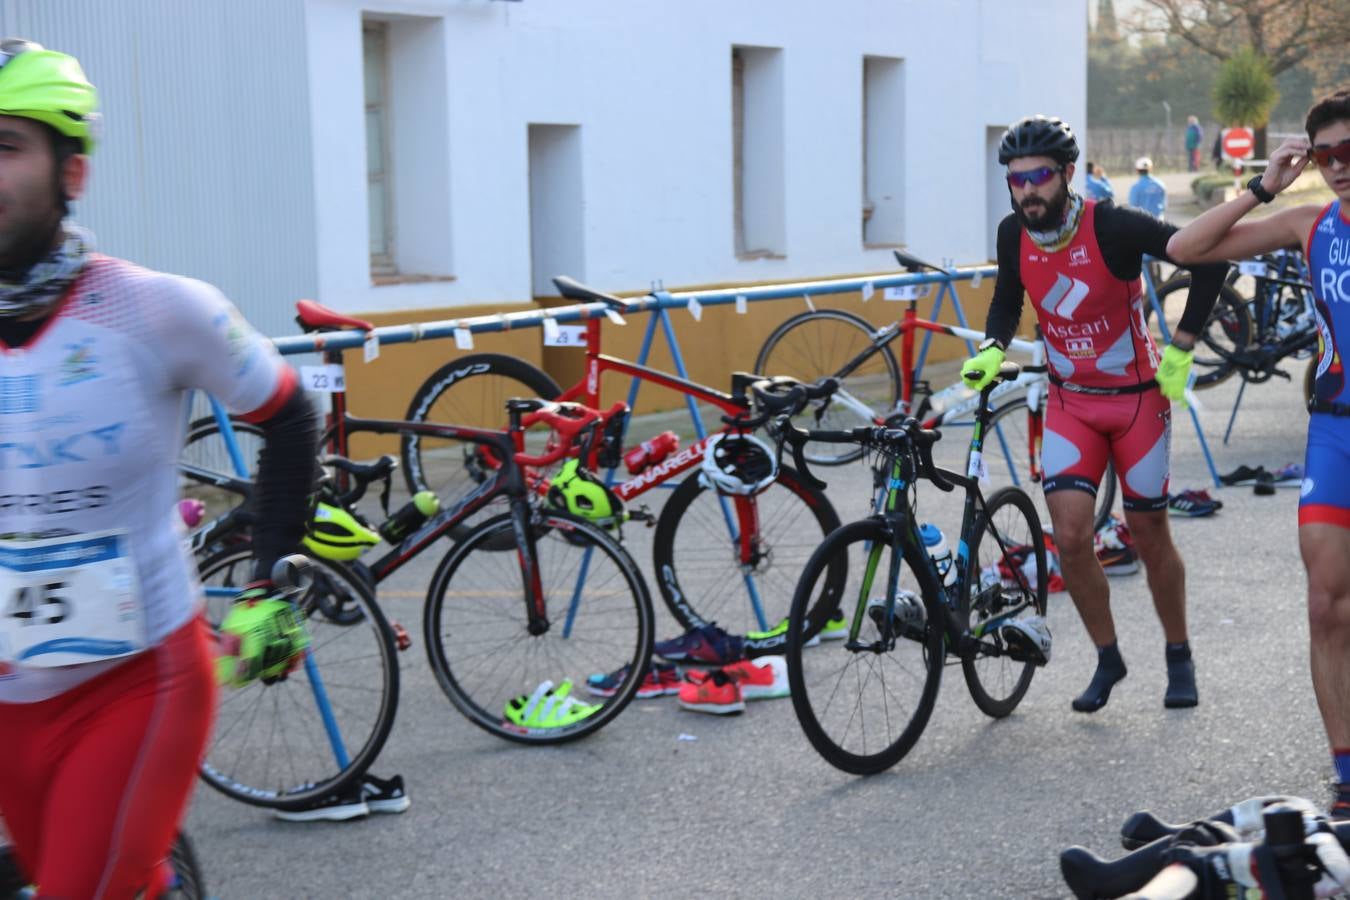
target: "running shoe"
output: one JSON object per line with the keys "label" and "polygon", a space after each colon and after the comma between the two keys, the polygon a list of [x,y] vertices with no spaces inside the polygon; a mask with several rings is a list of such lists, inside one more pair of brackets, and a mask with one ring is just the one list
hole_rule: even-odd
{"label": "running shoe", "polygon": [[1301,484],[1305,474],[1303,465],[1296,463],[1289,463],[1272,473],[1275,484],[1287,484],[1292,487],[1295,484]]}
{"label": "running shoe", "polygon": [[[997,583],[1008,589],[1019,589],[1023,583],[1032,588],[1036,588],[1037,567],[1033,548],[1029,545],[1015,545],[1008,548],[1003,556],[983,568],[980,574],[980,584],[983,589]],[[1065,591],[1058,553],[1049,534],[1045,534],[1047,580],[1046,592],[1053,593]],[[1014,575],[1014,567],[1021,572],[1021,579]]]}
{"label": "running shoe", "polygon": [[508,701],[504,709],[504,719],[521,728],[533,730],[570,726],[600,710],[603,706],[583,703],[570,696],[572,684],[570,680],[565,679],[555,687],[552,681],[545,680],[529,695],[521,695]]}
{"label": "running shoe", "polygon": [[1226,486],[1250,485],[1255,483],[1260,475],[1267,471],[1262,467],[1252,467],[1241,465],[1230,473],[1220,476],[1220,481]]}
{"label": "running shoe", "polygon": [[1256,480],[1253,486],[1254,494],[1266,496],[1276,494],[1275,477],[1272,473],[1262,471]]}
{"label": "running shoe", "polygon": [[823,640],[842,640],[848,637],[848,622],[841,609],[835,613],[826,623],[819,636]]}
{"label": "running shoe", "polygon": [[[653,663],[637,690],[636,696],[641,699],[648,699],[679,693],[680,677],[677,667],[672,664]],[[598,673],[587,677],[586,691],[595,696],[607,698],[615,695],[628,673],[628,665],[608,674]]]}
{"label": "running shoe", "polygon": [[1223,508],[1223,502],[1211,496],[1207,489],[1189,489],[1181,492],[1181,495],[1205,503],[1212,503],[1217,511]]}
{"label": "running shoe", "polygon": [[786,659],[782,656],[767,656],[757,660],[743,660],[724,667],[719,671],[739,685],[742,697],[745,701],[787,697],[790,693]]}
{"label": "running shoe", "polygon": [[382,779],[366,773],[361,779],[361,794],[369,810],[374,813],[398,814],[406,811],[411,805],[410,797],[406,793],[401,775],[396,775],[389,779]]}
{"label": "running shoe", "polygon": [[737,714],[745,710],[744,700],[739,682],[718,669],[710,672],[696,681],[686,680],[680,687],[678,702],[680,706],[688,710],[721,715]]}
{"label": "running shoe", "polygon": [[1169,515],[1187,517],[1202,517],[1211,515],[1218,509],[1213,500],[1207,502],[1194,496],[1192,492],[1184,492],[1170,496],[1168,504]]}
{"label": "running shoe", "polygon": [[[788,619],[784,618],[772,628],[764,631],[749,631],[744,637],[743,645],[745,656],[750,659],[771,655],[784,653],[787,645],[788,627]],[[805,642],[803,646],[808,647],[817,646],[821,640],[821,635],[817,634]]]}
{"label": "running shoe", "polygon": [[1127,526],[1111,515],[1102,528],[1097,531],[1094,538],[1096,556],[1105,573],[1110,576],[1133,574],[1139,570],[1139,559]]}
{"label": "running shoe", "polygon": [[654,654],[669,661],[721,666],[743,658],[743,639],[739,636],[729,635],[713,622],[704,626],[693,629],[676,638],[657,642],[654,647]]}

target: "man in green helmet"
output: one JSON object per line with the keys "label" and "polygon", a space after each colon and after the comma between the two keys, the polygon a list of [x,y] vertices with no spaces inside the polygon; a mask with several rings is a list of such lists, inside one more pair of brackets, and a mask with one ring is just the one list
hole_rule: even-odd
{"label": "man in green helmet", "polygon": [[[217,290],[202,282],[145,269],[95,252],[91,235],[68,219],[69,205],[84,192],[98,123],[97,93],[74,58],[21,39],[0,41],[0,551],[0,810],[22,873],[47,897],[156,897],[167,885],[164,861],[185,810],[210,728],[216,691],[216,644],[203,616],[203,595],[177,519],[177,471],[186,391],[204,389],[262,429],[265,443],[256,482],[255,576],[225,628],[227,684],[292,664],[304,644],[291,605],[277,601],[268,575],[279,558],[295,549],[303,533],[314,462],[317,422],[293,371]],[[291,641],[290,658],[269,635]]]}

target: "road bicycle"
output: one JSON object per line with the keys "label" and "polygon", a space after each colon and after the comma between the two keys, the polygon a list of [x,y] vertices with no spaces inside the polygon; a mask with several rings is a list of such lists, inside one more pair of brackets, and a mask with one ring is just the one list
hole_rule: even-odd
{"label": "road bicycle", "polygon": [[[533,505],[525,472],[552,465],[607,422],[607,416],[578,406],[519,399],[508,401],[508,430],[493,431],[454,425],[342,417],[346,434],[416,435],[477,445],[497,462],[483,482],[413,528],[377,560],[358,566],[324,561],[323,570],[346,590],[326,592],[311,603],[309,621],[337,631],[336,642],[348,631],[376,633],[380,649],[365,656],[339,662],[353,665],[324,680],[360,690],[383,679],[393,688],[361,757],[363,767],[372,762],[392,723],[397,684],[392,632],[374,598],[376,586],[499,498],[506,497],[509,511],[475,523],[445,554],[432,575],[423,612],[424,639],[429,662],[443,691],[459,711],[480,728],[505,739],[530,744],[554,744],[587,736],[614,719],[635,694],[649,666],[653,637],[653,612],[645,581],[630,555],[603,527],[559,509]],[[352,512],[371,484],[389,479],[399,463],[388,454],[369,464],[330,455],[323,460],[342,486],[322,495],[331,506]],[[247,506],[236,506],[194,534],[194,547],[224,546],[218,553],[241,565],[248,556],[237,537],[248,528]],[[613,695],[582,710],[570,695],[571,685],[593,673],[623,670],[624,676]],[[515,450],[521,432],[537,420],[553,436],[549,447],[536,456]],[[255,706],[286,717],[269,719],[271,729],[255,728],[254,734],[285,740],[292,711],[258,697]],[[188,477],[211,480],[231,493],[248,490],[245,480],[184,465]],[[231,566],[226,582],[235,587],[247,572]],[[212,559],[202,563],[204,578],[225,568]]]}
{"label": "road bicycle", "polygon": [[[984,497],[976,474],[990,422],[991,384],[981,392],[970,444],[971,463],[964,475],[936,467],[931,448],[943,436],[908,417],[896,427],[864,426],[842,431],[801,429],[789,419],[812,399],[828,394],[830,384],[788,387],[760,381],[754,394],[765,417],[776,417],[776,433],[791,449],[805,477],[812,478],[803,453],[809,442],[851,444],[876,454],[887,470],[884,501],[878,513],[832,532],[809,559],[793,597],[787,632],[787,664],[794,711],[811,745],[831,764],[853,774],[874,774],[895,765],[917,743],[932,713],[946,662],[960,662],[973,701],[987,715],[998,718],[1011,714],[1026,693],[1037,667],[1049,660],[1049,633],[1044,624],[1049,576],[1043,534],[1035,508],[1024,490],[1008,485]],[[917,484],[925,480],[942,491],[965,490],[962,522],[950,571],[941,572],[924,547],[916,514]],[[842,609],[850,624],[847,639],[802,652],[832,616],[833,605],[821,602],[820,581],[840,565],[849,573]],[[1019,366],[1005,362],[996,382],[1015,381]]]}
{"label": "road bicycle", "polygon": [[[727,393],[602,353],[600,316],[585,324],[585,373],[580,381],[563,391],[548,375],[521,360],[496,354],[476,353],[450,361],[425,381],[413,396],[406,419],[416,422],[457,421],[499,397],[528,395],[601,407],[602,377],[611,373],[674,390],[692,406],[702,404],[723,416],[721,429],[700,438],[624,480],[610,479],[612,492],[626,505],[655,487],[674,487],[657,517],[653,539],[653,566],[662,600],[680,625],[689,630],[714,622],[733,634],[776,627],[786,618],[789,600],[803,563],[822,538],[839,524],[838,516],[824,493],[809,486],[791,466],[779,466],[774,482],[754,493],[732,492],[710,486],[697,470],[716,441],[743,431],[735,424],[749,408],[740,383]],[[430,490],[440,493],[471,486],[488,477],[497,463],[473,449],[412,433],[403,442],[402,455],[409,491]],[[642,308],[640,301],[625,301],[562,277],[553,279],[563,297],[574,301],[604,303],[616,312]],[[621,444],[626,421],[612,437]]]}
{"label": "road bicycle", "polygon": [[[811,403],[795,420],[800,425],[836,430],[884,423],[890,416],[915,416],[928,429],[972,428],[979,399],[961,380],[937,390],[918,374],[915,343],[920,332],[943,334],[977,343],[987,336],[982,332],[918,318],[916,296],[909,297],[902,319],[878,328],[853,313],[837,309],[815,309],[790,317],[770,334],[756,357],[756,373],[790,375],[810,383],[829,376],[840,386],[836,392]],[[1050,521],[1041,492],[1030,490],[1043,479],[1041,456],[1048,378],[1043,343],[1014,338],[1009,349],[1031,357],[1017,379],[1000,385],[991,396],[995,406],[989,421],[995,443],[990,453],[985,453],[983,475],[991,486],[1010,485],[1026,488],[1036,504],[1042,522]],[[833,446],[813,441],[806,449],[806,460],[818,465],[839,465],[859,459],[864,449],[857,445]],[[1109,463],[1097,493],[1095,525],[1100,528],[1110,516],[1117,489],[1114,470]],[[898,251],[895,257],[911,271],[943,269]],[[943,459],[949,466],[965,469],[966,459]],[[896,360],[891,344],[900,341],[900,362]],[[952,453],[966,446],[953,441]]]}
{"label": "road bicycle", "polygon": [[[193,845],[186,833],[180,833],[175,839],[165,864],[170,871],[165,876],[169,891],[159,896],[165,900],[171,898],[186,900],[207,900],[208,895],[203,874]],[[21,871],[10,847],[3,844],[0,848],[0,900],[25,900],[37,896],[36,891]]]}
{"label": "road bicycle", "polygon": [[1130,815],[1120,833],[1128,855],[1109,862],[1078,846],[1067,848],[1060,856],[1061,873],[1076,898],[1146,898],[1150,900],[1175,900],[1244,897],[1262,897],[1274,900],[1350,896],[1350,822],[1328,820],[1314,804],[1303,798],[1282,796],[1254,797],[1213,815],[1184,825],[1164,823],[1146,811]]}
{"label": "road bicycle", "polygon": [[[1279,367],[1284,360],[1314,357],[1305,376],[1305,398],[1312,395],[1306,379],[1314,372],[1318,337],[1314,296],[1305,261],[1298,250],[1281,250],[1232,265],[1205,327],[1197,341],[1195,387],[1202,388],[1219,384],[1236,374],[1248,383],[1262,383],[1276,376],[1288,379],[1290,375]],[[1158,299],[1169,327],[1175,327],[1188,299],[1191,282],[1189,274],[1179,274],[1158,289]],[[1145,309],[1157,337],[1158,332],[1151,307]],[[1245,297],[1241,289],[1249,283],[1251,292]]]}

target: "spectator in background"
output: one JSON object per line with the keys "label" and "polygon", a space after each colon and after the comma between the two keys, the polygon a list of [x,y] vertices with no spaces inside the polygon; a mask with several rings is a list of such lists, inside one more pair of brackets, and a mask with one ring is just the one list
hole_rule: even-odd
{"label": "spectator in background", "polygon": [[1184,144],[1187,153],[1188,171],[1194,172],[1199,170],[1200,150],[1203,140],[1203,131],[1196,116],[1192,115],[1187,118],[1187,125],[1185,133]]}
{"label": "spectator in background", "polygon": [[1150,157],[1140,157],[1134,165],[1139,179],[1130,187],[1128,204],[1146,211],[1156,218],[1163,218],[1166,209],[1167,193],[1165,185],[1158,179],[1151,175],[1152,163]]}
{"label": "spectator in background", "polygon": [[1089,161],[1087,165],[1086,186],[1088,198],[1097,201],[1114,201],[1114,194],[1112,186],[1104,170],[1099,164]]}
{"label": "spectator in background", "polygon": [[1212,159],[1215,165],[1216,171],[1222,171],[1223,167],[1222,131],[1215,136],[1212,152]]}

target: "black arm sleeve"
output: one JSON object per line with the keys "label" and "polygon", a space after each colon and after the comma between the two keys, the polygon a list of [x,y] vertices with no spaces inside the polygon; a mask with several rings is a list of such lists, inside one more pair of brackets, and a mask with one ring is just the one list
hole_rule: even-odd
{"label": "black arm sleeve", "polygon": [[[1140,276],[1143,254],[1177,265],[1166,253],[1167,240],[1178,230],[1177,226],[1164,222],[1141,210],[1099,202],[1095,214],[1097,239],[1108,269],[1118,278],[1129,281]],[[1199,335],[1215,303],[1228,269],[1226,262],[1183,266],[1193,275],[1185,309],[1176,328]]]}
{"label": "black arm sleeve", "polygon": [[1006,346],[1016,333],[1024,304],[1025,290],[1020,278],[1020,263],[1019,259],[1021,228],[1015,216],[1010,214],[1001,221],[997,233],[996,245],[998,272],[984,331],[988,336],[999,340]]}
{"label": "black arm sleeve", "polygon": [[317,446],[319,433],[317,412],[303,390],[297,389],[273,416],[258,423],[264,437],[264,446],[259,456],[258,472],[252,500],[256,521],[253,530],[254,579],[267,580],[276,561],[299,547],[310,512],[309,498],[315,483]]}

